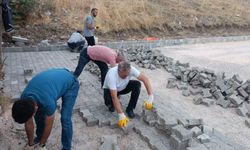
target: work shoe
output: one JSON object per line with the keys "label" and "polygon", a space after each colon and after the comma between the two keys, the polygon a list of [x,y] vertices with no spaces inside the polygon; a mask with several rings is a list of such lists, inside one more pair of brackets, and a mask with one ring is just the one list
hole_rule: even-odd
{"label": "work shoe", "polygon": [[135,115],[133,111],[133,109],[126,109],[126,112],[129,118],[131,118],[131,119],[135,117]]}
{"label": "work shoe", "polygon": [[108,108],[110,112],[114,112],[115,110],[114,106],[110,105],[109,107],[108,105]]}

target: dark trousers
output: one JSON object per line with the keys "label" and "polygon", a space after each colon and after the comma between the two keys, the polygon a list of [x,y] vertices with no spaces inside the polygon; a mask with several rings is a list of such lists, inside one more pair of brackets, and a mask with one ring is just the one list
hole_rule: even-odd
{"label": "dark trousers", "polygon": [[[141,84],[139,81],[135,80],[130,80],[128,84],[124,90],[118,92],[117,95],[120,96],[118,95],[123,95],[128,93],[131,92],[131,95],[129,103],[127,107],[127,109],[135,109],[138,99],[140,94]],[[111,94],[109,89],[104,89],[104,97],[105,105],[108,106],[113,106],[113,104]]]}
{"label": "dark trousers", "polygon": [[84,47],[85,41],[79,41],[81,42],[77,42],[69,43],[70,42],[67,43],[68,45],[72,50],[78,47],[78,51],[79,51]]}
{"label": "dark trousers", "polygon": [[87,48],[84,48],[80,53],[80,57],[78,63],[78,64],[74,72],[74,75],[78,78],[83,70],[86,64],[91,60],[98,66],[101,72],[101,81],[102,87],[105,79],[105,77],[106,76],[108,69],[108,65],[106,63],[99,61],[92,60],[88,55],[87,52]]}
{"label": "dark trousers", "polygon": [[90,36],[92,37],[85,37],[86,40],[88,44],[88,46],[91,46],[95,45],[95,41],[94,36]]}

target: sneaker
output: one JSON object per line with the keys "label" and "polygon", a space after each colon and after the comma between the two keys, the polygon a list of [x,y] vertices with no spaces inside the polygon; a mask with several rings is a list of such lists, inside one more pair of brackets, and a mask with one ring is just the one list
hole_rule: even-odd
{"label": "sneaker", "polygon": [[135,116],[134,111],[133,113],[133,109],[126,109],[126,112],[129,118],[134,118]]}
{"label": "sneaker", "polygon": [[115,110],[114,106],[108,106],[108,108],[110,112],[114,112]]}

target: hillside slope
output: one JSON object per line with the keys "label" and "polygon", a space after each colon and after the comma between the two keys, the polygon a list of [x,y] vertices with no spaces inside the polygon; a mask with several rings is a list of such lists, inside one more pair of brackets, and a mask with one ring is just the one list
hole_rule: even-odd
{"label": "hillside slope", "polygon": [[[34,39],[34,42],[44,39],[49,39],[53,41],[60,40],[65,40],[70,33],[74,30],[83,28],[83,22],[85,17],[89,12],[91,8],[95,7],[99,9],[99,13],[96,19],[96,21],[100,28],[97,32],[97,34],[102,40],[123,39],[133,39],[142,38],[147,36],[166,37],[184,37],[213,36],[240,35],[250,33],[250,0],[167,0],[97,0],[93,1],[89,0],[52,0],[40,0],[33,13],[28,16],[27,22],[17,25],[18,34]],[[38,32],[41,33],[42,30],[44,34],[37,34]]]}

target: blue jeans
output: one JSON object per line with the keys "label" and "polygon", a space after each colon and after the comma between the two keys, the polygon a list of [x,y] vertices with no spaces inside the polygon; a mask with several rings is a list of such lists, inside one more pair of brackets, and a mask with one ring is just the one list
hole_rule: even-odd
{"label": "blue jeans", "polygon": [[[79,87],[79,83],[76,77],[70,88],[63,94],[62,99],[61,119],[62,130],[61,143],[62,141],[63,149],[61,150],[70,150],[71,148],[72,135],[73,135],[72,121],[71,119],[72,117],[73,107],[75,103],[78,93]],[[37,126],[36,133],[37,137],[35,139],[35,143],[38,143],[40,140],[42,136],[44,129],[45,123],[45,119],[46,113],[45,109],[39,108],[35,115],[35,121]]]}
{"label": "blue jeans", "polygon": [[74,75],[78,78],[83,70],[86,64],[91,60],[98,66],[101,72],[101,81],[102,87],[105,79],[105,77],[106,76],[108,69],[108,65],[104,62],[93,60],[91,59],[87,53],[87,48],[84,48],[80,53],[80,57],[78,63],[78,64],[74,72]]}

